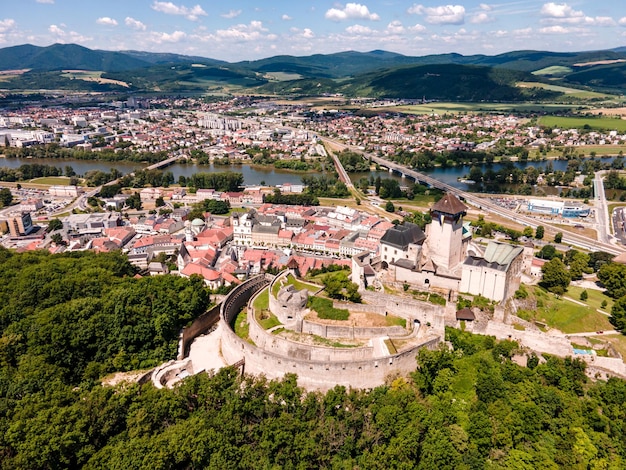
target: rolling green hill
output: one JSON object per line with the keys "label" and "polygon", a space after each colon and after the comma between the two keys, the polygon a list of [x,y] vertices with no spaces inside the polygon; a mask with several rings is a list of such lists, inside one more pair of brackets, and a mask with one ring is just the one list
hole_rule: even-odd
{"label": "rolling green hill", "polygon": [[36,71],[45,71],[71,69],[107,71],[114,71],[135,69],[148,66],[149,63],[120,52],[101,51],[93,50],[74,44],[55,44],[45,47],[40,47],[27,44],[0,49],[0,70],[32,69]]}
{"label": "rolling green hill", "polygon": [[423,98],[440,100],[475,101],[518,101],[530,99],[539,99],[557,96],[561,93],[536,87],[532,88],[520,88],[515,85],[521,81],[536,81],[536,77],[524,72],[470,65],[438,64],[400,67],[361,75],[351,79],[341,81],[325,79],[305,79],[266,84],[259,88],[263,91],[278,94],[314,95],[324,93],[340,93],[350,96],[419,99]]}
{"label": "rolling green hill", "polygon": [[[28,44],[0,49],[0,71],[30,69],[29,73],[2,76],[1,87],[12,90],[21,89],[118,90],[121,86],[114,83],[97,83],[60,76],[61,69],[100,72],[105,79],[118,80],[128,85],[127,90],[161,92],[180,92],[233,91],[257,87],[263,93],[308,95],[326,93],[341,93],[353,96],[420,98],[426,96],[433,99],[498,100],[546,99],[556,96],[555,90],[515,87],[515,81],[533,82],[542,77],[554,85],[621,94],[626,88],[626,62],[626,49],[561,53],[545,51],[514,51],[492,56],[482,55],[466,56],[454,53],[413,57],[381,50],[366,52],[346,51],[333,54],[318,54],[300,57],[284,55],[253,61],[230,63],[207,58],[169,53],[153,53],[138,51],[113,52],[93,50],[73,44],[56,44],[42,48]],[[535,73],[535,78],[529,78],[528,73]]]}

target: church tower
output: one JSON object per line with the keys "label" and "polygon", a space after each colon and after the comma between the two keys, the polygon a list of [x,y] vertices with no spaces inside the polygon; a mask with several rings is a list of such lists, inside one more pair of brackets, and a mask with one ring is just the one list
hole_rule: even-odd
{"label": "church tower", "polygon": [[466,214],[468,208],[457,197],[450,193],[446,193],[443,198],[434,204],[430,211],[432,219],[432,223],[427,226],[427,236],[428,252],[430,259],[436,267],[448,272],[452,271],[460,265],[465,259],[465,249],[463,237],[463,218]]}

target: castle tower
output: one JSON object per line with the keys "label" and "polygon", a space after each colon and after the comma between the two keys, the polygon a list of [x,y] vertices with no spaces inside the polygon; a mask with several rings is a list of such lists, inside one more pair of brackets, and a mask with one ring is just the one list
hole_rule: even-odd
{"label": "castle tower", "polygon": [[430,211],[432,219],[432,223],[427,226],[427,240],[429,257],[436,266],[444,271],[453,271],[465,258],[463,238],[463,216],[466,215],[467,207],[457,197],[450,193],[446,193],[443,198],[434,204]]}

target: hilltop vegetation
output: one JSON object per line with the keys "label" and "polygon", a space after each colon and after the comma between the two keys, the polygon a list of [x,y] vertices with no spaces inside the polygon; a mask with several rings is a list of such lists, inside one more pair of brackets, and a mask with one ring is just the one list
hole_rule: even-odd
{"label": "hilltop vegetation", "polygon": [[295,374],[271,383],[263,378],[241,377],[232,369],[189,377],[173,389],[156,390],[151,384],[100,385],[104,373],[151,367],[175,356],[179,328],[205,310],[209,301],[201,280],[164,276],[134,279],[134,272],[123,255],[83,253],[52,256],[45,252],[17,254],[0,248],[0,469],[129,468],[222,468],[243,469],[290,468],[308,469],[331,468],[440,469],[623,468],[626,451],[623,430],[626,425],[626,382],[617,379],[594,383],[587,380],[580,360],[528,357],[528,367],[519,367],[511,359],[518,345],[448,329],[447,338],[455,349],[420,350],[415,371],[409,378],[390,378],[387,384],[365,392],[337,387],[326,393],[307,393],[297,386]]}

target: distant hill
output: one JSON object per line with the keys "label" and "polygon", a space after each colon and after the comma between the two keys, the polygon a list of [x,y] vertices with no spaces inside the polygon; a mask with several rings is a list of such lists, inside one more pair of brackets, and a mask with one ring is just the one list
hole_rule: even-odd
{"label": "distant hill", "polygon": [[161,92],[231,91],[241,87],[248,89],[259,87],[259,92],[289,94],[342,93],[347,95],[421,98],[424,94],[432,98],[497,100],[502,99],[522,99],[530,94],[533,99],[549,98],[553,93],[533,88],[522,90],[515,87],[515,81],[546,81],[557,85],[581,87],[612,93],[624,93],[626,89],[626,46],[610,50],[561,53],[557,52],[524,50],[509,52],[492,56],[484,55],[439,54],[415,57],[379,50],[367,52],[348,51],[331,54],[318,54],[302,57],[283,55],[252,61],[230,63],[208,58],[170,53],[156,53],[137,51],[109,51],[93,50],[73,44],[58,44],[42,47],[27,44],[0,49],[0,70],[32,69],[26,74],[5,78],[2,88],[16,89],[49,88],[68,89],[118,89],[116,84],[96,84],[59,76],[58,71],[70,69],[103,72],[103,77],[128,83],[127,90]]}
{"label": "distant hill", "polygon": [[0,49],[0,70],[31,69],[38,71],[44,71],[74,69],[100,71],[115,71],[135,69],[150,66],[148,62],[133,57],[124,53],[93,50],[74,44],[56,44],[45,47],[34,46],[29,44]]}
{"label": "distant hill", "polygon": [[216,65],[224,65],[228,63],[224,61],[197,56],[192,56],[170,53],[158,53],[130,50],[120,51],[120,53],[133,57],[146,63],[155,65],[172,64],[198,63]]}
{"label": "distant hill", "polygon": [[537,77],[525,72],[515,71],[482,66],[451,64],[430,64],[428,65],[407,66],[367,73],[350,79],[338,81],[329,79],[306,79],[269,83],[260,87],[260,90],[280,94],[302,94],[341,93],[348,96],[418,99],[424,98],[437,100],[486,101],[518,101],[532,99],[543,99],[556,96],[554,92],[537,88],[516,88],[516,83],[523,81],[528,82],[537,81]]}

